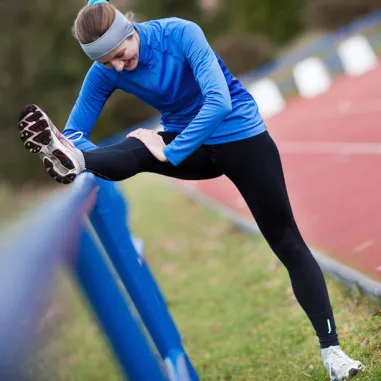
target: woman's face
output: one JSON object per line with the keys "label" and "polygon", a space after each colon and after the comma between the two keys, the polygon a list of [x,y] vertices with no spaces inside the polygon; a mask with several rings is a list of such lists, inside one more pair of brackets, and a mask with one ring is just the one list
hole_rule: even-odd
{"label": "woman's face", "polygon": [[140,41],[139,35],[136,30],[133,35],[129,37],[116,48],[113,51],[97,60],[98,62],[102,63],[105,67],[110,68],[115,68],[116,71],[120,72],[124,70],[133,71],[137,66],[139,57],[139,53]]}

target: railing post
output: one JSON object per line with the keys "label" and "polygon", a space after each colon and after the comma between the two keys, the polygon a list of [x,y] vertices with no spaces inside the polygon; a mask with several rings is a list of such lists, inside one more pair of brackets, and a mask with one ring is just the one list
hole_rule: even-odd
{"label": "railing post", "polygon": [[117,281],[89,231],[85,231],[81,238],[80,253],[72,268],[92,307],[125,374],[131,380],[163,381],[167,380],[164,365],[162,360],[144,333],[144,328],[134,315],[133,311],[129,306],[126,298],[118,286]]}
{"label": "railing post", "polygon": [[175,351],[184,355],[191,381],[200,380],[183,347],[180,335],[174,322],[166,306],[160,291],[143,258],[137,252],[132,242],[130,233],[126,224],[125,208],[122,204],[124,200],[117,197],[110,197],[109,189],[104,190],[100,187],[96,205],[90,216],[90,220],[108,255],[141,317],[155,344],[162,358],[168,362],[173,360],[171,353]]}

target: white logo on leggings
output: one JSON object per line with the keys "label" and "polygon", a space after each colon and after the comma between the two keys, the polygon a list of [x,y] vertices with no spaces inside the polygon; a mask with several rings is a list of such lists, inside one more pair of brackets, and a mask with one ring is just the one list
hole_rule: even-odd
{"label": "white logo on leggings", "polygon": [[331,324],[329,319],[327,319],[328,329],[328,334],[330,334],[332,330],[331,329]]}

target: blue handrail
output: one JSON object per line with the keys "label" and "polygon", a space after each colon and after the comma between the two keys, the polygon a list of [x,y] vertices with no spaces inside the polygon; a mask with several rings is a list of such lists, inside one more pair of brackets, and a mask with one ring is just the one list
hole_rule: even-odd
{"label": "blue handrail", "polygon": [[58,266],[62,259],[66,257],[71,257],[78,252],[79,243],[83,227],[83,218],[94,201],[96,193],[95,177],[90,174],[82,174],[72,186],[49,197],[41,206],[19,222],[5,230],[0,237],[0,380],[15,379],[13,373],[19,366],[20,361],[25,357],[36,333],[38,323],[41,318],[48,303],[50,294]]}

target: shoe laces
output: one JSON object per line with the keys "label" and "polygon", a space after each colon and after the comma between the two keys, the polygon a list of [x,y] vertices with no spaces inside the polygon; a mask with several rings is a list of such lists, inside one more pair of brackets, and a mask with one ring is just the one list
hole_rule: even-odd
{"label": "shoe laces", "polygon": [[[332,374],[332,367],[335,371],[339,369],[348,363],[352,362],[353,360],[342,351],[341,348],[331,348],[333,349],[329,351],[327,360],[329,368],[329,375],[331,378]],[[334,364],[334,367],[331,365]]]}
{"label": "shoe laces", "polygon": [[[67,139],[74,143],[75,142],[79,141],[83,136],[83,132],[77,131],[73,133],[68,136],[67,135]],[[75,137],[76,136],[78,137]]]}

